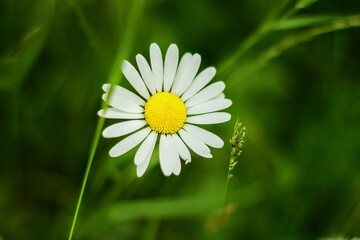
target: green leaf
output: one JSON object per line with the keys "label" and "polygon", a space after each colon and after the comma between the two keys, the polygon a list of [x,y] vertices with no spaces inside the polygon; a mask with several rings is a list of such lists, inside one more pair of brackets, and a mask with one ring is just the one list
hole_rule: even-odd
{"label": "green leaf", "polygon": [[191,216],[208,213],[213,210],[221,206],[223,199],[223,195],[221,194],[212,196],[204,195],[192,197],[187,197],[171,199],[162,199],[146,200],[134,201],[126,203],[120,203],[112,206],[112,207],[108,214],[108,218],[113,221],[129,221],[138,219],[143,218],[157,218],[164,217],[187,216]]}
{"label": "green leaf", "polygon": [[[113,204],[106,212],[107,219],[111,222],[131,221],[145,218],[148,219],[155,219],[177,217],[207,215],[215,212],[223,207],[224,199],[224,194],[221,192],[217,194],[200,194],[197,196],[187,196],[174,198],[148,199],[128,202],[124,202]],[[258,203],[267,198],[267,197],[259,188],[260,181],[233,191],[232,199],[228,203],[234,203],[237,209],[243,209]]]}

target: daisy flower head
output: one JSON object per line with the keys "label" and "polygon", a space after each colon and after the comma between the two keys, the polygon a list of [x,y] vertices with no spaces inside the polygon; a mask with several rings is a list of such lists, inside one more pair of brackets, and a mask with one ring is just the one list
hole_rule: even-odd
{"label": "daisy flower head", "polygon": [[119,122],[109,126],[103,130],[102,135],[107,138],[125,137],[112,148],[109,153],[111,157],[118,157],[140,144],[135,154],[134,161],[136,168],[137,176],[141,177],[147,169],[156,144],[159,141],[159,160],[161,169],[164,175],[168,177],[172,174],[179,175],[181,170],[181,158],[187,163],[191,161],[191,155],[189,149],[200,156],[207,158],[212,158],[209,147],[220,148],[224,145],[223,140],[216,135],[195,125],[217,124],[229,121],[232,116],[228,113],[219,111],[227,108],[233,103],[222,94],[225,87],[224,82],[219,81],[208,85],[216,73],[215,67],[209,67],[198,73],[201,61],[200,54],[184,53],[179,62],[179,51],[177,45],[172,44],[168,47],[164,59],[158,45],[154,43],[150,45],[150,63],[140,54],[136,55],[137,70],[130,62],[124,61],[121,68],[125,77],[138,94],[136,94],[120,86],[107,84],[103,85],[104,93],[102,97],[110,106],[97,112],[99,116],[111,119],[119,119]]}

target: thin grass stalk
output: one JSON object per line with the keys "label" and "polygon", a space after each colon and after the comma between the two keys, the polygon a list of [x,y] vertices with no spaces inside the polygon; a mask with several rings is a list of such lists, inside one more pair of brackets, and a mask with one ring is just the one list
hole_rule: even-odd
{"label": "thin grass stalk", "polygon": [[[124,34],[124,39],[121,43],[118,49],[114,64],[111,71],[109,75],[109,83],[114,84],[120,83],[121,79],[121,76],[119,67],[123,59],[128,55],[134,39],[137,27],[139,21],[139,17],[141,14],[145,0],[136,0],[133,4],[129,19],[129,21]],[[99,118],[93,140],[91,147],[89,156],[83,180],[78,200],[71,227],[69,234],[68,240],[71,240],[73,236],[78,216],[82,201],[88,178],[94,158],[104,123],[105,120],[103,118]],[[102,103],[102,106],[105,107],[107,103]]]}

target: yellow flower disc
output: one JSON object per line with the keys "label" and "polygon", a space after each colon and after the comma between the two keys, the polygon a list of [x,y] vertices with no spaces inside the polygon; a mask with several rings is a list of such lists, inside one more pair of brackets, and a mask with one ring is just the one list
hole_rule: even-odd
{"label": "yellow flower disc", "polygon": [[171,134],[175,133],[184,125],[186,118],[186,108],[184,103],[179,97],[172,93],[165,92],[162,92],[152,95],[145,105],[144,116],[145,114],[145,120],[152,130],[160,133],[167,134]]}

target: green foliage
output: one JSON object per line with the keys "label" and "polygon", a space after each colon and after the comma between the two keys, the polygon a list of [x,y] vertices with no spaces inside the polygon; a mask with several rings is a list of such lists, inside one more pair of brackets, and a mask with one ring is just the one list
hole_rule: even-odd
{"label": "green foliage", "polygon": [[[0,3],[0,109],[2,113],[0,120],[0,239],[67,239],[78,203],[78,211],[72,239],[331,239],[337,235],[341,239],[354,239],[360,236],[358,225],[360,221],[360,115],[359,48],[360,4],[355,1],[318,1],[312,0],[284,1],[147,1],[45,0],[23,1],[5,0]],[[151,42],[156,42],[164,49],[173,42],[179,45],[180,53],[199,52],[202,57],[201,69],[212,64],[219,71],[214,80],[223,80],[227,84],[226,95],[233,101],[231,122],[210,128],[225,140],[231,138],[236,117],[246,126],[246,143],[232,173],[231,185],[225,191],[231,150],[230,146],[212,150],[213,159],[204,159],[194,156],[191,164],[184,165],[179,177],[164,178],[159,168],[157,149],[143,178],[136,177],[132,151],[117,159],[110,159],[107,153],[116,140],[102,139],[100,134],[104,125],[111,124],[98,118],[96,112],[101,106],[101,85],[107,81],[130,87],[123,79],[118,65],[123,58],[135,63],[135,54],[141,53],[148,57],[148,49]],[[82,183],[85,172],[86,186]],[[228,193],[227,205],[223,204]]]}

